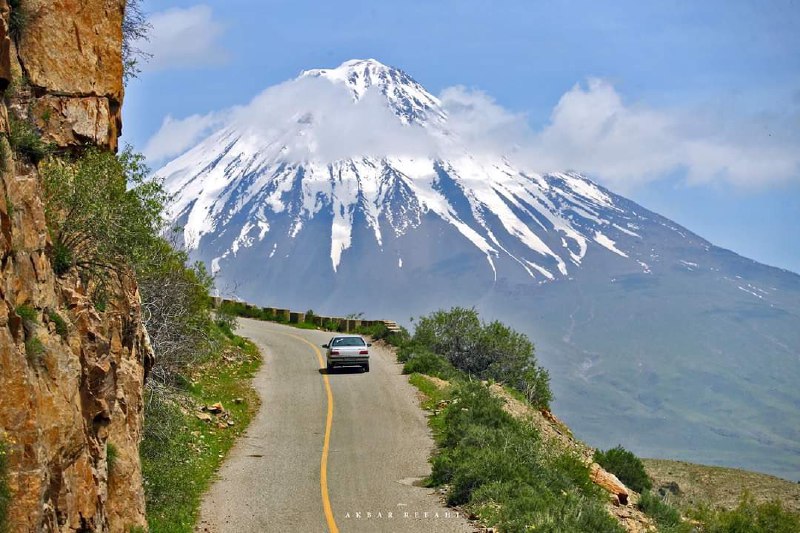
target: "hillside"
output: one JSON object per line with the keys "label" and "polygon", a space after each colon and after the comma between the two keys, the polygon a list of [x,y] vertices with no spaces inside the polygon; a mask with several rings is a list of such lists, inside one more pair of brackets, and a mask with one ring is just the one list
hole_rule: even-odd
{"label": "hillside", "polygon": [[680,508],[690,508],[699,504],[704,504],[729,509],[734,509],[746,492],[758,503],[779,501],[788,509],[800,514],[800,484],[772,476],[739,469],[716,467],[677,461],[658,459],[643,459],[648,475],[653,479],[655,488],[668,495],[669,501]]}

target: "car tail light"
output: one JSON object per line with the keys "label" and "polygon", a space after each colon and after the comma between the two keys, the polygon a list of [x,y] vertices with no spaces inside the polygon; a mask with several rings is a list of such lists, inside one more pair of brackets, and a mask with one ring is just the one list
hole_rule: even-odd
{"label": "car tail light", "polygon": [[331,353],[331,355],[340,355],[340,352],[337,350],[332,350]]}
{"label": "car tail light", "polygon": [[368,350],[361,350],[359,353],[359,355],[368,355]]}

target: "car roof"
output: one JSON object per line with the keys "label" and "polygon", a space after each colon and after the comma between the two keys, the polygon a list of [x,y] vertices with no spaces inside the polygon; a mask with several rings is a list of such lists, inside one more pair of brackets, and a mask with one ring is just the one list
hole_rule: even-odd
{"label": "car roof", "polygon": [[362,338],[362,336],[357,334],[338,334],[333,337],[335,338]]}

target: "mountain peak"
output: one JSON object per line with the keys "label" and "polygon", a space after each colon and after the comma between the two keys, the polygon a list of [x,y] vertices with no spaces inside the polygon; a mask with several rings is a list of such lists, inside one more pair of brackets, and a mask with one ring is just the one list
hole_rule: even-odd
{"label": "mountain peak", "polygon": [[401,69],[389,66],[371,58],[369,59],[351,59],[334,68],[315,69],[303,71],[299,77],[323,78],[332,82],[346,85],[356,101],[360,100],[370,88],[376,88],[386,97],[391,107],[404,123],[422,123],[429,119],[443,119],[445,115],[441,108],[441,102]]}

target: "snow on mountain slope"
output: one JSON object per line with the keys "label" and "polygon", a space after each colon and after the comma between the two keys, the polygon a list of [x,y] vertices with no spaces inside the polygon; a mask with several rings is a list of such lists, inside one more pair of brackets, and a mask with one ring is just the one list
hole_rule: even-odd
{"label": "snow on mountain slope", "polygon": [[467,114],[430,94],[406,74],[372,60],[352,60],[332,69],[310,70],[257,96],[249,105],[232,109],[224,126],[157,172],[176,199],[172,212],[193,258],[209,265],[222,292],[257,304],[314,310],[325,315],[359,312],[401,320],[453,305],[476,306],[487,317],[501,320],[532,336],[540,360],[550,369],[558,413],[584,438],[603,448],[620,443],[642,454],[745,467],[800,480],[800,359],[800,275],[761,265],[715,246],[684,228],[570,171],[542,175],[520,165],[503,149],[475,148]]}
{"label": "snow on mountain slope", "polygon": [[[158,171],[168,190],[178,196],[173,213],[184,222],[184,238],[191,248],[198,247],[205,236],[227,234],[229,246],[213,259],[217,265],[241,249],[264,239],[276,217],[290,218],[289,235],[296,239],[304,225],[324,210],[334,213],[330,227],[330,267],[336,271],[350,246],[354,217],[359,211],[374,235],[377,248],[382,246],[386,235],[400,236],[417,225],[428,212],[442,219],[484,254],[492,269],[498,256],[509,256],[532,278],[540,281],[568,275],[570,266],[579,266],[590,246],[626,256],[612,245],[614,241],[607,233],[628,230],[615,228],[605,214],[619,212],[611,197],[589,180],[574,173],[544,176],[513,167],[501,154],[475,156],[459,145],[458,134],[448,130],[447,116],[439,100],[404,73],[371,60],[353,60],[335,69],[304,71],[296,81],[317,77],[350,93],[353,104],[339,110],[343,115],[354,110],[370,91],[380,91],[385,104],[403,125],[423,127],[433,155],[384,154],[326,161],[313,155],[318,140],[315,130],[322,118],[303,110],[301,101],[285,123],[271,124],[267,133],[231,124]],[[305,142],[310,154],[298,160],[286,152],[288,143]],[[497,218],[508,237],[496,236],[485,219],[488,212]],[[460,212],[453,203],[452,191],[469,204]],[[252,222],[233,228],[229,226],[239,213]],[[515,254],[509,251],[508,239],[522,245]]]}

